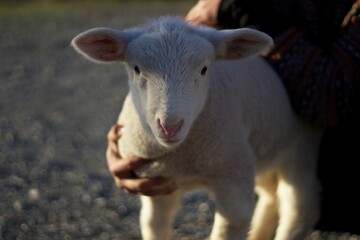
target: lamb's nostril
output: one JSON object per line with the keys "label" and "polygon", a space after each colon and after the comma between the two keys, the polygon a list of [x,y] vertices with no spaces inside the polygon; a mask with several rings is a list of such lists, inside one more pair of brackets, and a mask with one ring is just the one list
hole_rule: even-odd
{"label": "lamb's nostril", "polygon": [[173,125],[168,124],[164,123],[159,119],[158,120],[158,124],[159,126],[162,130],[165,136],[169,137],[169,138],[173,137],[178,133],[181,128],[183,124],[184,120],[182,119],[177,123]]}

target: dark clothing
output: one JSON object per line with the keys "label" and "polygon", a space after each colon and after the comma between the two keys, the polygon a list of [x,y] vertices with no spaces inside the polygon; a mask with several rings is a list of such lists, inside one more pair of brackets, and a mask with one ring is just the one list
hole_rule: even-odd
{"label": "dark clothing", "polygon": [[222,0],[218,16],[219,25],[223,27],[237,28],[242,27],[253,27],[269,34],[274,38],[275,47],[264,56],[279,74],[288,90],[290,99],[296,112],[300,114],[309,121],[320,126],[327,126],[336,125],[352,117],[360,107],[359,101],[360,85],[360,19],[343,26],[342,22],[355,0],[320,0],[316,1],[306,0],[265,0],[261,1],[245,0]]}
{"label": "dark clothing", "polygon": [[222,0],[219,8],[218,17],[218,21],[220,28],[231,28],[250,27],[258,29],[267,33],[272,36],[275,36],[287,29],[294,26],[295,18],[290,9],[296,9],[294,1],[287,1],[285,8],[280,1],[270,1],[272,0],[265,1],[243,0],[239,1],[233,0]]}
{"label": "dark clothing", "polygon": [[[325,231],[339,231],[360,234],[360,223],[356,220],[360,214],[360,198],[358,194],[359,182],[357,162],[360,158],[358,139],[360,135],[360,98],[360,17],[359,12],[360,0],[358,0],[352,11],[349,11],[356,0],[264,0],[260,1],[248,0],[222,0],[218,14],[218,20],[220,28],[252,27],[268,33],[274,40],[275,46],[263,56],[280,76],[288,92],[290,100],[295,111],[305,119],[313,124],[323,127],[327,127],[322,142],[318,167],[318,174],[322,188],[321,217],[316,228]],[[344,20],[348,13],[348,19]]]}
{"label": "dark clothing", "polygon": [[359,175],[359,170],[358,163],[360,159],[359,149],[360,123],[360,116],[354,118],[350,124],[342,124],[338,126],[327,128],[324,135],[320,150],[320,156],[318,166],[318,175],[322,188],[321,201],[321,216],[316,227],[319,230],[327,231],[350,232],[350,233],[360,235],[360,222],[358,218],[360,214]]}

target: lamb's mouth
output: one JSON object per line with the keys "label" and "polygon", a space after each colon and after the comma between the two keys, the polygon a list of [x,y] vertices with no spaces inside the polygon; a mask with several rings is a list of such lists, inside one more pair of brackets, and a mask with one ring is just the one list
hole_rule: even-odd
{"label": "lamb's mouth", "polygon": [[182,142],[181,139],[174,139],[162,138],[158,138],[159,141],[164,145],[172,147],[177,145],[181,143]]}

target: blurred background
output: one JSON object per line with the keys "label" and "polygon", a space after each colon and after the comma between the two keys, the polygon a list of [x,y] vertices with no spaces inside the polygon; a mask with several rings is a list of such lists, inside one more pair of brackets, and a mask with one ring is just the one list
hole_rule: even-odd
{"label": "blurred background", "polygon": [[[140,239],[140,233],[138,224],[139,202],[136,196],[125,195],[115,187],[105,163],[105,148],[107,131],[116,120],[124,98],[128,90],[125,72],[122,64],[95,64],[78,55],[70,46],[71,39],[81,32],[90,28],[103,26],[120,29],[140,24],[151,18],[163,15],[185,15],[195,1],[123,1],[107,0],[103,1],[67,0],[0,0],[0,239],[118,239],[125,240]],[[204,192],[192,192],[184,197],[183,203],[184,207],[179,213],[174,225],[174,239],[189,240],[203,239],[209,234],[213,219],[213,203]],[[313,233],[312,239],[360,239],[347,234],[322,233]]]}

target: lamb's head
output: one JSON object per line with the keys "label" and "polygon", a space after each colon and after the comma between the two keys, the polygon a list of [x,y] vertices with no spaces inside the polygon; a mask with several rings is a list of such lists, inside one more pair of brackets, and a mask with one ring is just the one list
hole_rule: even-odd
{"label": "lamb's head", "polygon": [[106,28],[96,28],[82,33],[73,39],[72,44],[78,52],[93,60],[104,62],[120,61],[124,62],[128,72],[130,91],[137,111],[145,131],[163,146],[172,147],[179,145],[186,138],[193,123],[202,110],[206,101],[209,87],[212,63],[217,59],[229,60],[242,58],[258,54],[269,46],[272,41],[270,37],[258,31],[249,29],[226,30],[218,31],[213,29],[191,26],[178,18],[161,18],[142,27],[118,31]]}

